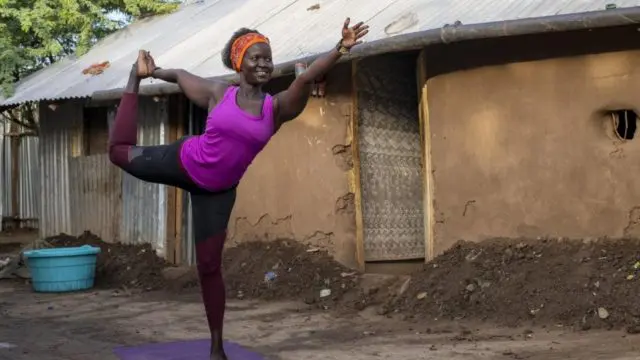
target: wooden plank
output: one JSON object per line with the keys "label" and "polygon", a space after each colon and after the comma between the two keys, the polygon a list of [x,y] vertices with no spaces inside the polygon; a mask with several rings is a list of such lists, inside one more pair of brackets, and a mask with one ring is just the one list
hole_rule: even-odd
{"label": "wooden plank", "polygon": [[358,267],[361,271],[365,271],[364,227],[362,202],[361,179],[360,171],[361,167],[359,148],[358,133],[359,114],[358,111],[358,100],[356,82],[357,61],[353,61],[351,70],[352,84],[351,92],[352,96],[351,117],[349,131],[351,139],[352,148],[353,168],[351,172],[350,187],[354,195],[356,222],[356,259]]}
{"label": "wooden plank", "polygon": [[422,142],[423,164],[424,184],[423,193],[424,215],[425,249],[425,262],[432,260],[435,256],[434,251],[435,230],[434,201],[434,185],[431,151],[431,138],[427,84],[426,53],[423,49],[418,57],[417,70],[417,76],[420,104],[419,103],[420,126],[420,130]]}

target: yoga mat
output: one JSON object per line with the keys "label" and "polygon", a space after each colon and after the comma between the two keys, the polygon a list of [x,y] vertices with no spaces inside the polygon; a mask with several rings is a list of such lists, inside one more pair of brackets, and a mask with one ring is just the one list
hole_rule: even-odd
{"label": "yoga mat", "polygon": [[[209,360],[209,354],[210,340],[194,340],[190,341],[185,341],[166,343],[150,344],[128,347],[121,347],[114,349],[114,353],[122,360]],[[264,357],[257,353],[248,350],[235,343],[228,342],[224,342],[224,348],[229,360],[266,360]]]}

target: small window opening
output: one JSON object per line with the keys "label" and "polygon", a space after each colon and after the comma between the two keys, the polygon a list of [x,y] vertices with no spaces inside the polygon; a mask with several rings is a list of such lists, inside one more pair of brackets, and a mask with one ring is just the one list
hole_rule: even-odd
{"label": "small window opening", "polygon": [[108,137],[109,133],[108,122],[108,107],[91,107],[89,108],[84,108],[84,120],[82,129],[83,145],[83,155],[88,156],[106,153],[108,148]]}
{"label": "small window opening", "polygon": [[617,110],[610,113],[613,121],[613,127],[615,132],[617,136],[620,140],[630,140],[634,139],[635,134],[637,127],[637,121],[638,115],[632,110]]}

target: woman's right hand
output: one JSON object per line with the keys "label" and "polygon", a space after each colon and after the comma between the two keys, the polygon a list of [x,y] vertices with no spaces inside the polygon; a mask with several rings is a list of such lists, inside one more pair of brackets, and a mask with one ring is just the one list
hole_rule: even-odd
{"label": "woman's right hand", "polygon": [[150,56],[150,52],[146,52],[147,66],[149,73],[150,76],[153,76],[154,72],[158,69],[160,69],[160,68],[156,66],[155,61],[151,55]]}
{"label": "woman's right hand", "polygon": [[364,41],[360,40],[369,32],[369,26],[364,24],[362,21],[358,23],[352,27],[349,27],[350,22],[350,18],[347,18],[344,23],[342,30],[342,36],[341,45],[349,50],[355,46],[360,44]]}

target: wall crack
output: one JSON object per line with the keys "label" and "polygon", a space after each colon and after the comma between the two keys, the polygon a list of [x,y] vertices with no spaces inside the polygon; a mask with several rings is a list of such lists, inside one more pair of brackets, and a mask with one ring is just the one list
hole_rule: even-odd
{"label": "wall crack", "polygon": [[635,237],[640,235],[640,206],[634,206],[629,210],[628,215],[628,222],[627,226],[623,230],[623,235],[626,237]]}
{"label": "wall crack", "polygon": [[353,158],[351,148],[352,148],[351,144],[339,144],[332,147],[332,153],[334,157],[336,164],[341,170],[346,171],[353,169]]}

